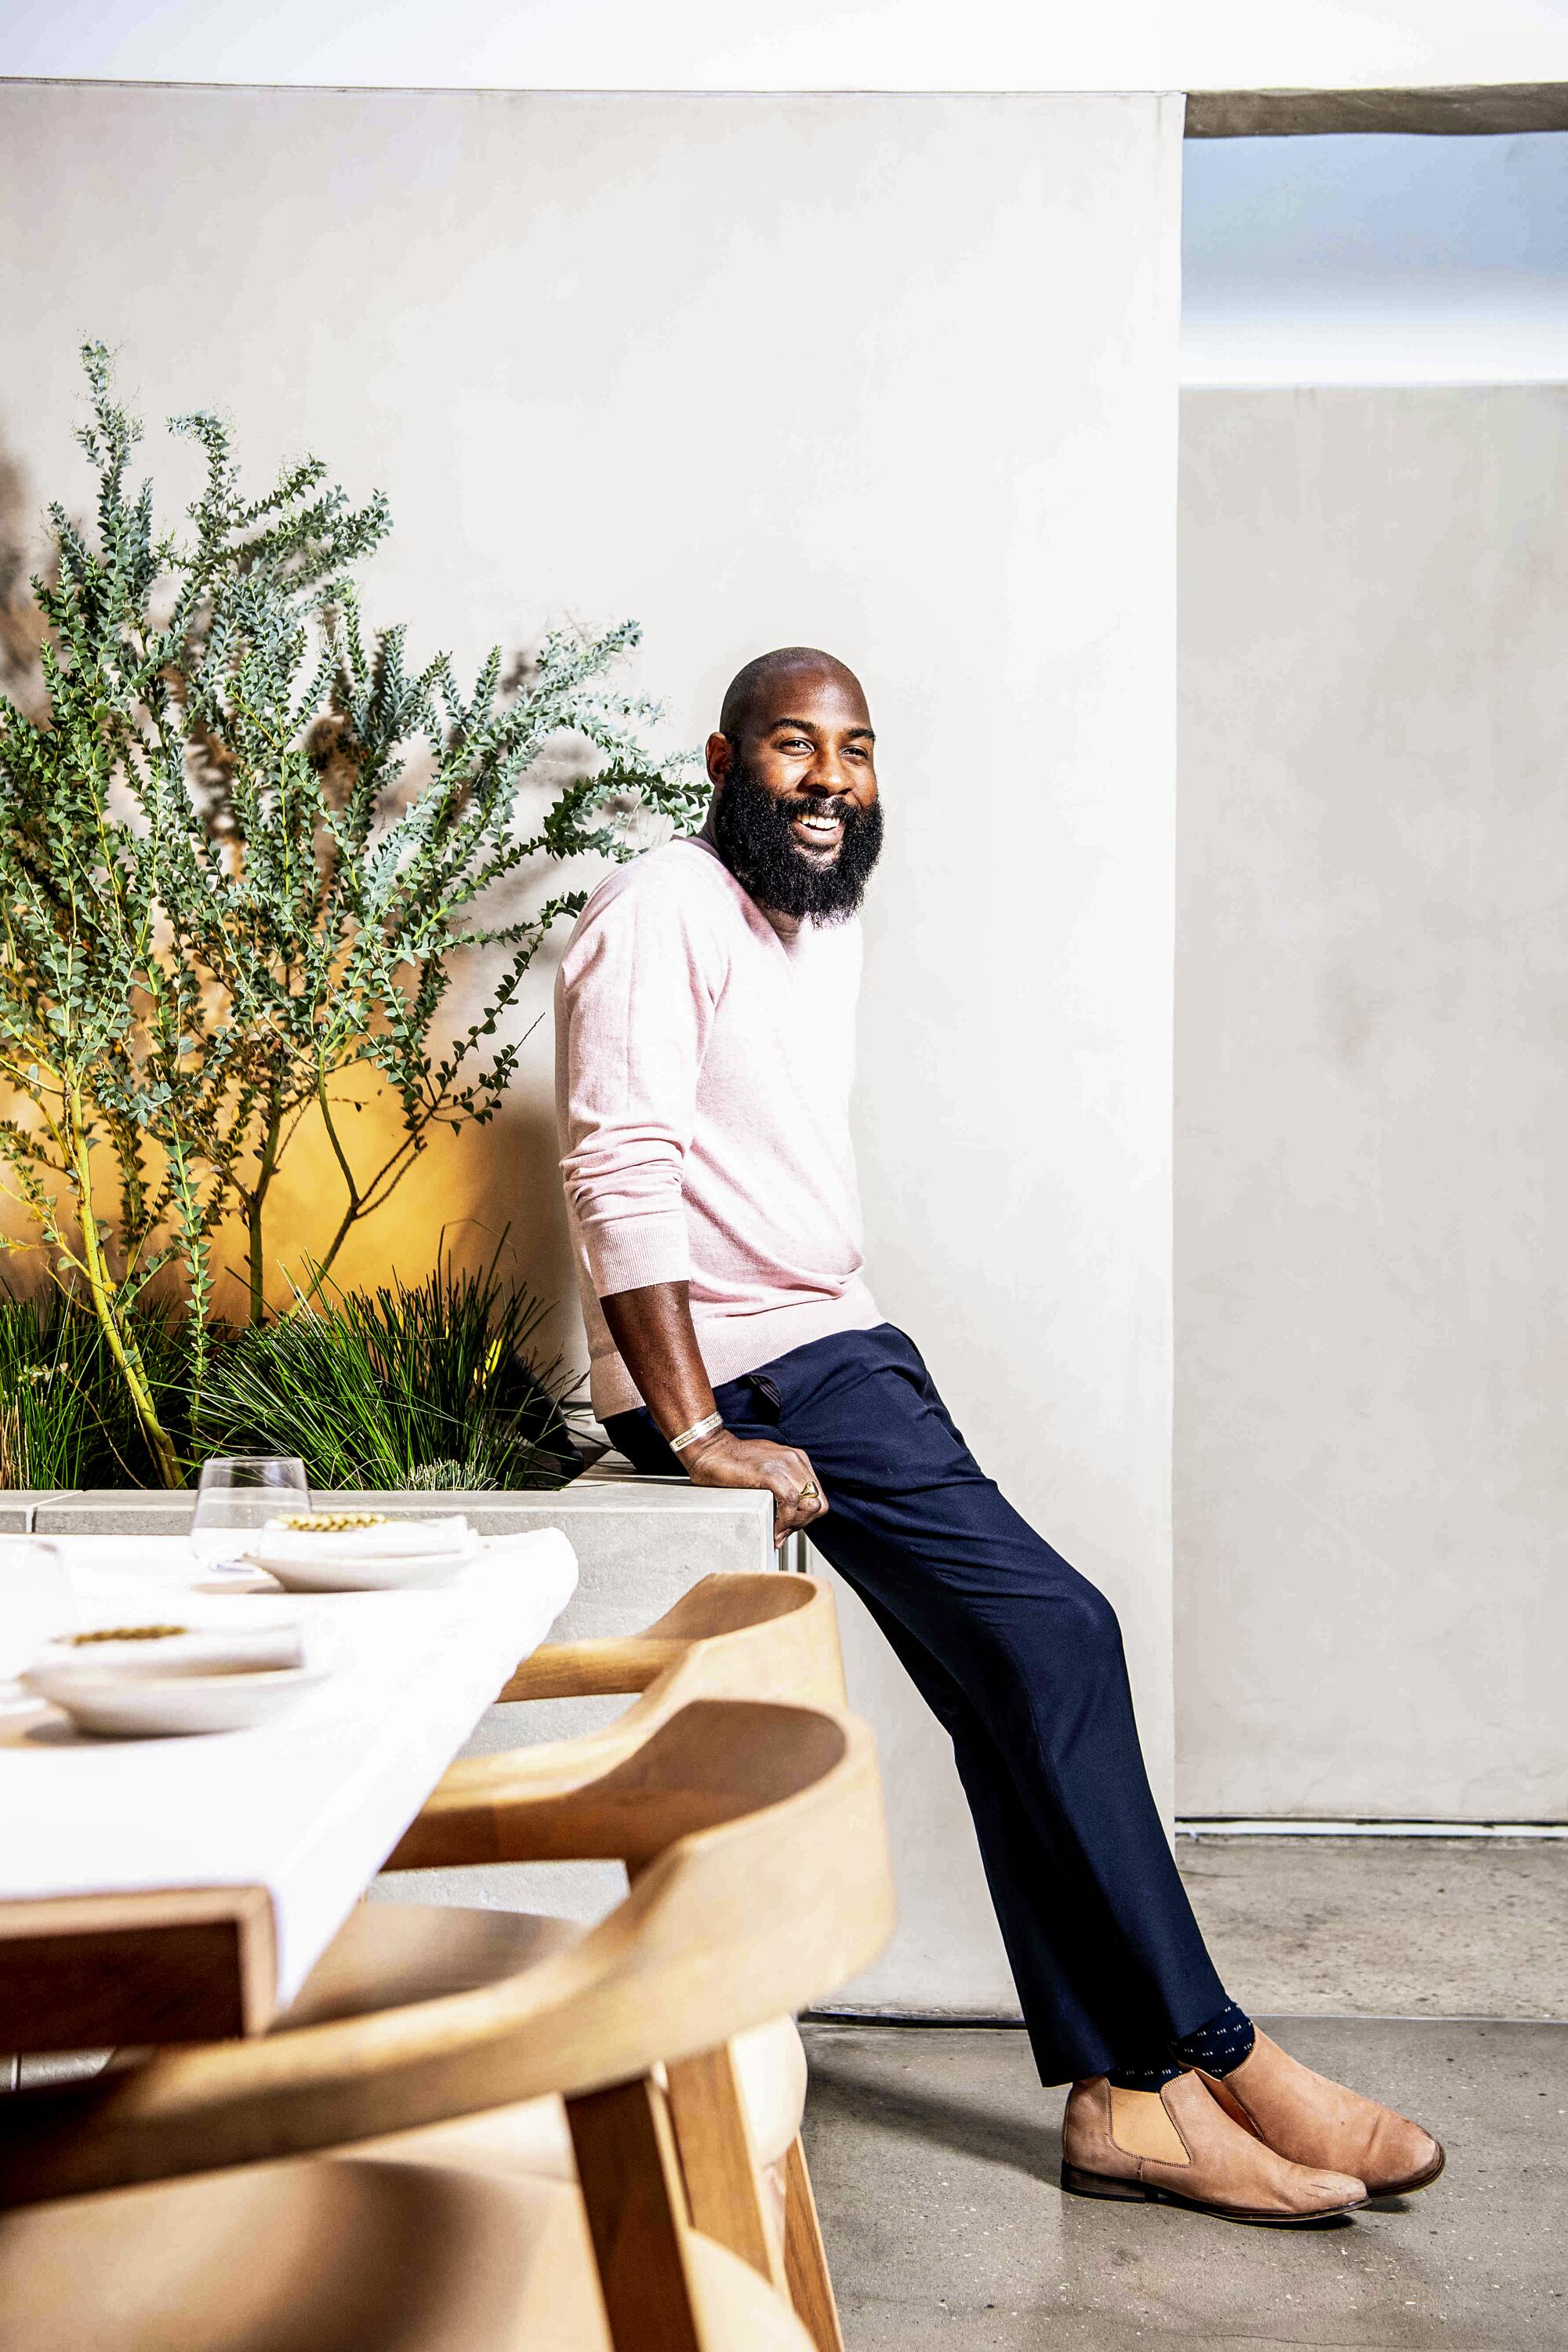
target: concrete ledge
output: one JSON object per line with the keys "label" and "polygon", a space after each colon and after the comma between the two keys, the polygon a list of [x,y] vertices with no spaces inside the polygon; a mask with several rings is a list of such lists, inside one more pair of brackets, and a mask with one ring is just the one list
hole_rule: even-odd
{"label": "concrete ledge", "polygon": [[[666,1610],[683,1591],[710,1572],[773,1569],[772,1500],[761,1491],[696,1489],[682,1480],[637,1482],[588,1477],[558,1491],[424,1493],[363,1489],[332,1496],[334,1503],[420,1517],[466,1511],[483,1535],[501,1535],[557,1527],[567,1535],[578,1556],[580,1580],[577,1593],[556,1630],[563,1639],[633,1632]],[[1,1526],[42,1536],[187,1533],[195,1507],[192,1496],[131,1488],[0,1494]]]}
{"label": "concrete ledge", "polygon": [[0,1534],[26,1534],[34,1531],[34,1517],[37,1507],[54,1499],[50,1490],[0,1489]]}

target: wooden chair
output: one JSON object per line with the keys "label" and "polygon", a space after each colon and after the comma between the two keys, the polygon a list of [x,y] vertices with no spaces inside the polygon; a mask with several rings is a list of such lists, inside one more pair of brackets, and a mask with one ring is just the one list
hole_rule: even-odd
{"label": "wooden chair", "polygon": [[[636,1704],[608,1727],[568,1740],[463,1760],[450,1768],[387,1864],[389,1871],[508,1861],[507,1807],[547,1788],[577,1786],[630,1752],[682,1706],[698,1697],[769,1698],[838,1709],[847,1700],[834,1601],[824,1580],[776,1572],[710,1574],[640,1634],[544,1645],[525,1660],[498,1696],[505,1702],[639,1694]],[[784,2016],[735,2037],[727,2049],[667,2069],[666,2084],[677,2147],[698,2221],[754,2263],[764,2263],[769,2243],[782,2242],[792,2297],[819,2352],[845,2352],[800,2127],[806,2096],[806,2059],[793,2018]],[[418,1988],[505,1954],[509,1938],[520,1957],[545,1924],[532,1916],[399,1905],[356,1916],[302,1998],[341,2002],[350,1979],[364,1980],[375,2000],[419,1998]],[[572,2160],[563,2122],[536,2114],[531,2126],[536,2163],[569,2177]],[[770,2209],[769,2225],[745,2219],[747,2179],[755,2173]]]}
{"label": "wooden chair", "polygon": [[[0,2304],[16,2352],[807,2352],[821,2342],[788,2307],[784,2263],[752,2163],[748,2195],[731,2161],[738,2103],[726,2044],[749,2029],[824,1997],[881,1948],[893,1903],[874,1752],[867,1728],[840,1713],[769,1702],[689,1701],[584,1784],[514,1790],[491,1805],[491,1827],[508,1859],[620,1858],[634,1875],[626,1901],[574,1942],[542,1922],[531,1963],[494,1979],[403,2006],[284,2025],[268,2038],[183,2048],[87,2084],[0,2100],[0,2205],[18,2209],[0,2216]],[[564,2099],[577,2182],[542,2176],[496,2130],[499,2116],[553,2095]],[[671,2123],[679,2069],[693,2068],[680,2157]]]}

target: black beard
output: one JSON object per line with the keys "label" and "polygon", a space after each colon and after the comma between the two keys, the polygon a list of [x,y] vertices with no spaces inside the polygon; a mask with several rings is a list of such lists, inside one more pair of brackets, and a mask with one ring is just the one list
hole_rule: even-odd
{"label": "black beard", "polygon": [[770,791],[745,762],[734,760],[714,802],[713,838],[722,861],[757,905],[790,919],[828,924],[848,919],[858,908],[882,847],[883,827],[879,800],[863,807],[839,802],[843,830],[837,856],[830,864],[816,865],[801,849],[791,831],[792,819],[815,803],[811,796],[784,799]]}

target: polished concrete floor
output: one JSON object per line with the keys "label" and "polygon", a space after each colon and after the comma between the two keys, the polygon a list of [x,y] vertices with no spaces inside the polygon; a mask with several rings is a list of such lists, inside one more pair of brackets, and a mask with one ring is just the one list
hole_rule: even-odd
{"label": "polished concrete floor", "polygon": [[1280,2014],[1449,2016],[1568,2020],[1568,1840],[1255,1837],[1178,1838],[1177,1855],[1187,1888],[1226,1988],[1246,2005]]}
{"label": "polished concrete floor", "polygon": [[1449,2168],[1428,2191],[1325,2226],[1289,2231],[1249,2229],[1177,2210],[1068,2199],[1058,2189],[1062,2090],[1041,2091],[1017,2029],[819,2023],[807,2027],[814,2078],[806,2138],[850,2352],[1269,2352],[1289,2347],[1365,2352],[1568,2352],[1568,2022],[1567,1850],[1474,1843],[1225,1840],[1184,1848],[1184,1866],[1226,1979],[1302,2060],[1421,2116],[1447,2143]]}

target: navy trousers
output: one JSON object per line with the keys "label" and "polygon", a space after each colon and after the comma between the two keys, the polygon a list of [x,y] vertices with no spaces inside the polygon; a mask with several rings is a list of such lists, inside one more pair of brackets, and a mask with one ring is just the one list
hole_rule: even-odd
{"label": "navy trousers", "polygon": [[[1197,1927],[1150,1791],[1136,1732],[1118,1621],[1109,1601],[1030,1528],[974,1463],[909,1337],[888,1324],[806,1344],[716,1390],[725,1423],[741,1438],[779,1437],[807,1453],[831,1507],[810,1529],[810,1540],[861,1597],[951,1738],[1041,2080],[1058,2084],[1142,2060],[1213,2018],[1226,2000]],[[680,1465],[641,1408],[606,1422],[616,1445],[644,1472],[679,1472]]]}

